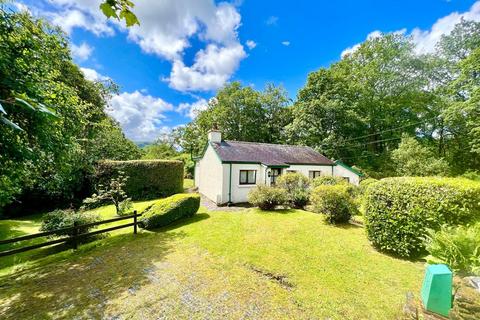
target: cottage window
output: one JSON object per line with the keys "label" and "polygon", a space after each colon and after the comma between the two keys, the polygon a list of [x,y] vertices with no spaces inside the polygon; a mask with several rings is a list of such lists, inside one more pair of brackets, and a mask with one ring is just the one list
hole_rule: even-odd
{"label": "cottage window", "polygon": [[348,177],[344,177],[342,178],[348,182],[350,182],[350,178]]}
{"label": "cottage window", "polygon": [[321,176],[321,171],[309,171],[309,178],[312,179],[316,178],[317,177]]}
{"label": "cottage window", "polygon": [[239,180],[240,185],[252,185],[256,184],[256,170],[240,170],[240,182]]}

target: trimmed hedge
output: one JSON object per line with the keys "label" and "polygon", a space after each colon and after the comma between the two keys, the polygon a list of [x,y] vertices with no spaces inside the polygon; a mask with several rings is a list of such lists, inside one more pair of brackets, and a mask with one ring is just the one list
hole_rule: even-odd
{"label": "trimmed hedge", "polygon": [[119,171],[123,171],[128,178],[124,190],[128,196],[134,200],[145,200],[168,196],[174,194],[183,192],[183,162],[174,160],[142,160],[118,161],[104,160],[97,164],[94,180],[95,184],[107,184],[111,179],[116,177]]}
{"label": "trimmed hedge", "polygon": [[414,257],[425,250],[425,236],[428,229],[438,230],[443,224],[452,225],[462,225],[480,218],[480,183],[460,178],[406,177],[400,178],[387,178],[370,185],[365,196],[365,224],[368,237],[374,245],[381,250],[389,252],[405,257]]}
{"label": "trimmed hedge", "polygon": [[200,204],[200,198],[199,194],[177,194],[167,198],[159,200],[151,206],[144,210],[140,222],[140,227],[147,229],[152,229],[168,225],[182,218],[191,217],[198,211]]}

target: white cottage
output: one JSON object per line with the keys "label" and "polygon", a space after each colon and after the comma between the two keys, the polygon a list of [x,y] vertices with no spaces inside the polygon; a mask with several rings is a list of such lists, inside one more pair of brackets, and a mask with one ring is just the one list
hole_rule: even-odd
{"label": "white cottage", "polygon": [[299,172],[310,178],[314,178],[321,175],[339,176],[358,186],[361,174],[352,168],[338,161],[334,162],[309,147],[299,146],[222,140],[220,131],[213,130],[208,133],[208,142],[201,156],[195,159],[195,170],[194,174],[195,184],[201,194],[218,204],[237,203],[247,202],[248,192],[257,185],[274,185],[278,176],[287,172]]}

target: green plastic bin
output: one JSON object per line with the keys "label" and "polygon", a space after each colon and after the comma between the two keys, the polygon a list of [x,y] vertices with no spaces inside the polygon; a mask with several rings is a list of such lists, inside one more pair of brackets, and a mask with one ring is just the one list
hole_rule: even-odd
{"label": "green plastic bin", "polygon": [[452,272],[445,264],[434,264],[427,267],[421,291],[421,297],[424,308],[428,311],[442,315],[447,317],[452,305]]}

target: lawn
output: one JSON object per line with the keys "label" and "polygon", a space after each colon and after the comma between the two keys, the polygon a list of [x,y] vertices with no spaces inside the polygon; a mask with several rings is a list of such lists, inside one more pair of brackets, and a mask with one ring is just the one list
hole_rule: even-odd
{"label": "lawn", "polygon": [[[136,235],[127,230],[107,238],[84,245],[76,252],[69,250],[3,270],[4,274],[0,278],[0,318],[12,319],[47,318],[113,318],[117,319],[198,318],[250,318],[277,319],[281,318],[384,319],[393,318],[399,313],[407,291],[419,292],[424,264],[397,259],[377,252],[369,244],[362,228],[349,225],[341,227],[330,226],[324,223],[322,216],[299,210],[266,213],[255,209],[233,212],[209,212],[202,208],[195,217],[155,232],[143,231]],[[23,219],[19,226],[27,231],[34,227]],[[146,202],[136,203],[137,207],[144,206]],[[110,213],[110,207],[100,209]]]}

